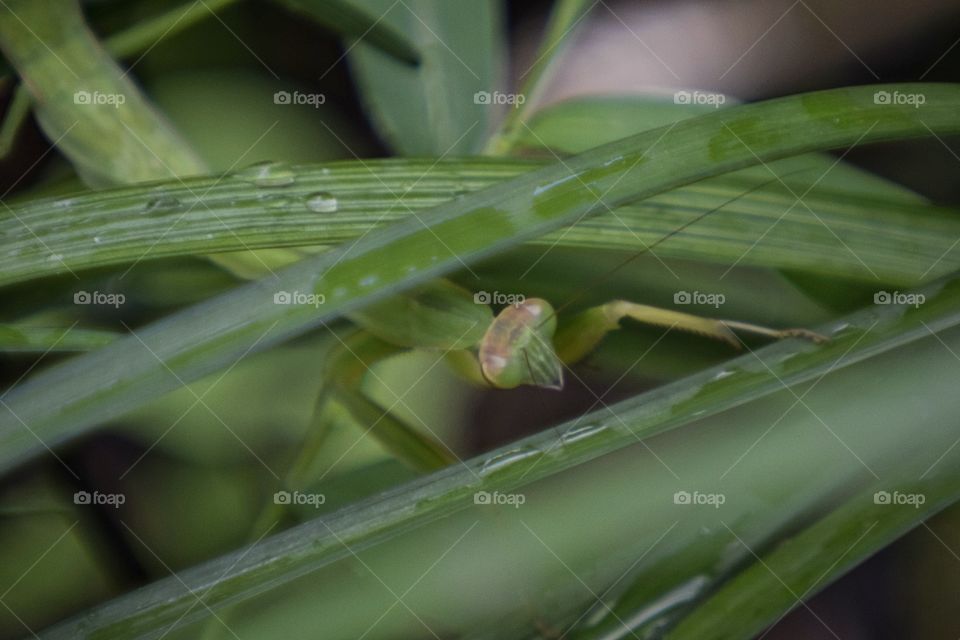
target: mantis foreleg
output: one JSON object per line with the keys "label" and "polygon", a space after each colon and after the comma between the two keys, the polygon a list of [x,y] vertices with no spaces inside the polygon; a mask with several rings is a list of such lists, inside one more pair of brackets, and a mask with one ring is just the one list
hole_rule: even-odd
{"label": "mantis foreleg", "polygon": [[804,329],[775,329],[744,322],[701,317],[673,310],[644,305],[622,300],[615,300],[581,312],[559,327],[554,342],[560,359],[567,364],[572,364],[582,359],[592,351],[606,334],[621,327],[621,320],[628,318],[646,324],[684,331],[723,341],[738,349],[744,345],[734,331],[756,334],[776,339],[791,337],[800,337],[819,342],[827,341],[825,337]]}

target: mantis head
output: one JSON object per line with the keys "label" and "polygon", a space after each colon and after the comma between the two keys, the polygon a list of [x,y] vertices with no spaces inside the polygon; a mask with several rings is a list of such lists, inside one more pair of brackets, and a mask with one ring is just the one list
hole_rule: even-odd
{"label": "mantis head", "polygon": [[479,353],[480,366],[484,377],[493,387],[508,389],[525,384],[560,390],[563,386],[563,365],[553,345],[553,337],[556,330],[556,319],[553,307],[544,299],[532,298],[517,304],[506,307],[496,316],[480,342]]}

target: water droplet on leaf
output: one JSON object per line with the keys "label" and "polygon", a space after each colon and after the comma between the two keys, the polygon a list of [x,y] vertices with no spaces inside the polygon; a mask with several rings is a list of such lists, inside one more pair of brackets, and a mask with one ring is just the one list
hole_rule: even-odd
{"label": "water droplet on leaf", "polygon": [[296,178],[295,172],[286,165],[282,163],[268,161],[266,162],[258,163],[237,171],[234,175],[239,178],[260,187],[280,187],[292,184]]}
{"label": "water droplet on leaf", "polygon": [[509,467],[521,461],[541,454],[540,450],[530,447],[525,447],[497,454],[487,459],[482,465],[480,469],[480,475],[488,475]]}
{"label": "water droplet on leaf", "polygon": [[318,213],[333,213],[337,211],[338,207],[338,199],[328,192],[316,192],[307,197],[306,205],[309,210]]}

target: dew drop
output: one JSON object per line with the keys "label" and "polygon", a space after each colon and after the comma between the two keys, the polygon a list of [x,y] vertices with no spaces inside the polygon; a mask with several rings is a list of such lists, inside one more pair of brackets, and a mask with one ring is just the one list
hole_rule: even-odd
{"label": "dew drop", "polygon": [[[711,583],[709,576],[701,574],[693,577],[655,599],[639,609],[628,618],[619,622],[628,628],[633,629],[652,623],[655,629],[662,628],[662,622],[658,622],[658,618],[663,618],[678,607],[693,601],[704,593]],[[660,637],[659,633],[654,637]],[[644,637],[650,637],[645,634]]]}
{"label": "dew drop", "polygon": [[521,461],[541,454],[540,450],[530,447],[525,447],[497,454],[484,461],[479,471],[481,476],[491,474],[500,471],[513,465]]}
{"label": "dew drop", "polygon": [[238,171],[233,175],[243,180],[251,183],[259,187],[280,187],[292,184],[296,178],[296,173],[283,163],[268,161],[255,164]]}
{"label": "dew drop", "polygon": [[840,321],[833,326],[829,330],[830,334],[835,336],[843,333],[851,329],[852,325],[849,323],[844,321]]}
{"label": "dew drop", "polygon": [[711,379],[711,381],[719,381],[734,375],[736,374],[736,370],[728,369],[727,370],[723,370],[714,375]]}
{"label": "dew drop", "polygon": [[589,425],[574,426],[561,435],[561,443],[568,445],[592,436],[607,429],[604,424],[587,424]]}
{"label": "dew drop", "polygon": [[338,199],[328,192],[318,192],[309,195],[306,201],[306,205],[309,210],[318,213],[333,213],[337,211],[338,207]]}
{"label": "dew drop", "polygon": [[579,174],[575,173],[549,183],[536,187],[533,193],[535,197],[551,190],[571,180],[578,178]]}

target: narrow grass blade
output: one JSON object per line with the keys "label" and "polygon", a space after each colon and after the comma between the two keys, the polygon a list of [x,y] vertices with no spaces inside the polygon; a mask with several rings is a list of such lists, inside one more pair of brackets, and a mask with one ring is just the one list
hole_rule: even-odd
{"label": "narrow grass blade", "polygon": [[[283,247],[330,246],[360,237],[377,228],[547,165],[542,161],[464,159],[447,161],[385,160],[289,167],[297,180],[282,189],[258,187],[243,172],[222,178],[199,178],[50,198],[10,206],[7,217],[0,217],[0,237],[7,238],[0,259],[0,286],[9,284],[114,265],[130,265],[157,258]],[[770,267],[904,286],[960,269],[960,217],[952,210],[917,201],[901,202],[880,182],[854,174],[853,180],[807,190],[824,175],[822,157],[807,155],[695,183],[582,220],[571,226],[528,241],[542,248],[583,247],[605,250],[640,250],[704,211],[723,205],[721,214],[708,217],[656,249],[657,255],[720,263]],[[790,190],[778,181],[746,193],[770,179],[771,169],[781,175],[808,166],[810,170],[783,178]],[[842,163],[831,171],[850,175]]]}
{"label": "narrow grass blade", "polygon": [[533,60],[526,69],[519,72],[520,89],[518,94],[524,97],[521,103],[508,110],[499,133],[491,137],[488,147],[492,154],[501,155],[507,153],[525,133],[525,122],[536,109],[542,92],[557,61],[577,28],[586,16],[597,3],[593,0],[557,0],[554,4],[548,20],[541,44],[534,56]]}
{"label": "narrow grass blade", "polygon": [[0,9],[0,47],[14,66],[32,95],[39,124],[46,134],[69,159],[88,183],[96,185],[143,181],[163,177],[204,173],[204,167],[196,156],[142,95],[129,76],[124,73],[102,48],[86,25],[76,0],[11,0]]}

